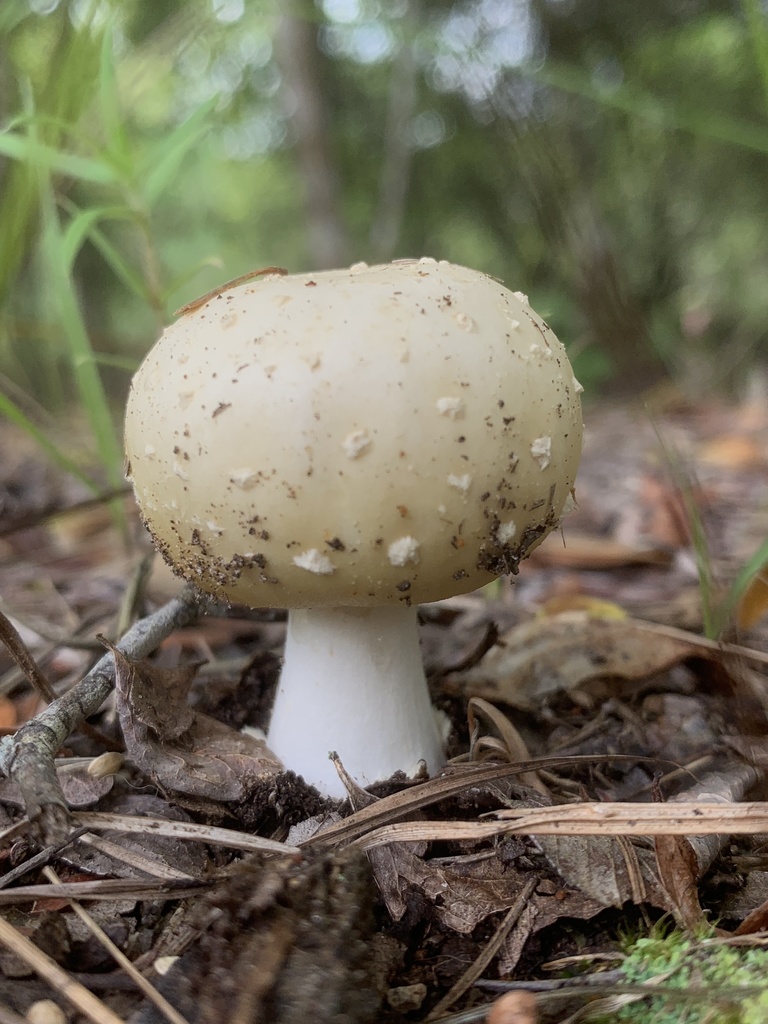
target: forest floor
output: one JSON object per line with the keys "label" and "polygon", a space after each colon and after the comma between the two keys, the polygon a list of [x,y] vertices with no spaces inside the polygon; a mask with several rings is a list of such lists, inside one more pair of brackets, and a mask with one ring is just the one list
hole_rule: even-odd
{"label": "forest floor", "polygon": [[[11,778],[0,785],[0,1024],[22,1020],[213,1024],[363,1024],[374,1021],[508,1022],[565,1021],[587,1011],[610,1020],[642,1020],[608,999],[644,997],[621,972],[628,936],[645,935],[663,918],[697,939],[760,945],[768,928],[768,806],[763,801],[768,761],[768,581],[756,583],[731,607],[728,587],[768,535],[768,399],[759,394],[738,406],[677,404],[652,418],[628,407],[587,409],[586,447],[577,485],[578,511],[525,562],[517,579],[422,610],[422,640],[434,702],[451,717],[450,763],[435,780],[393,781],[334,805],[271,764],[259,740],[240,729],[265,726],[279,666],[285,616],[272,612],[202,618],[167,637],[151,663],[120,659],[115,692],[57,750],[56,770],[71,813],[64,836],[29,823],[21,790]],[[136,541],[128,551],[104,504],[80,504],[84,493],[43,462],[27,439],[4,426],[0,449],[0,605],[56,696],[68,693],[105,651],[98,634],[117,642],[131,622],[179,594],[180,584],[156,561],[148,578],[140,570],[149,550],[128,495],[120,499]],[[10,654],[0,649],[0,736],[11,737],[47,707]],[[687,1013],[653,1020],[711,1020],[716,1000],[688,995]]]}

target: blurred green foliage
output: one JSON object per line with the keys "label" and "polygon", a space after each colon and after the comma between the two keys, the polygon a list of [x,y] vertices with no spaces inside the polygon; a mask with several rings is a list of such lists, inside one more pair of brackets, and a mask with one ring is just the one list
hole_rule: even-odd
{"label": "blurred green foliage", "polygon": [[39,406],[53,412],[75,398],[88,417],[95,450],[113,483],[119,476],[119,434],[113,423],[132,369],[178,306],[224,281],[262,265],[298,270],[338,262],[428,254],[476,266],[527,292],[571,350],[579,377],[632,394],[670,371],[701,386],[740,383],[764,352],[768,259],[768,22],[760,0],[452,0],[52,0],[2,0],[0,24],[0,410],[35,429],[56,450]]}

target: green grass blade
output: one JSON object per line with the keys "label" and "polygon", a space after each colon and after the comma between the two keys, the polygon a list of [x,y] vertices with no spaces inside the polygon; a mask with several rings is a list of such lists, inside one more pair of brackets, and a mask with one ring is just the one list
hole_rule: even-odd
{"label": "green grass blade", "polygon": [[690,476],[682,464],[679,455],[666,441],[662,435],[659,427],[651,414],[647,413],[655,433],[670,474],[682,500],[697,568],[704,634],[709,639],[716,639],[718,626],[715,611],[715,597],[716,583],[713,571],[711,553],[702,518],[693,495],[693,486]]}
{"label": "green grass blade", "polygon": [[[63,252],[63,235],[49,174],[34,158],[35,135],[32,126],[29,138],[32,165],[38,172],[43,229],[42,239],[44,260],[52,300],[57,311],[79,395],[89,423],[99,457],[110,486],[116,488],[122,485],[122,448],[95,360],[90,341]],[[113,504],[112,508],[116,522],[125,534],[126,526],[124,509],[118,504]]]}
{"label": "green grass blade", "polygon": [[69,208],[75,212],[63,233],[62,240],[62,257],[68,272],[71,272],[76,257],[85,240],[91,236],[97,224],[105,220],[135,220],[135,214],[129,207],[116,205],[95,207],[84,210],[78,210],[73,205]]}
{"label": "green grass blade", "polygon": [[126,177],[130,178],[132,174],[131,148],[125,128],[124,117],[120,106],[114,57],[114,41],[112,32],[108,25],[103,36],[100,56],[98,88],[101,122],[110,156],[116,165],[123,170]]}
{"label": "green grass blade", "polygon": [[32,144],[29,135],[25,136],[10,132],[1,132],[0,137],[0,155],[22,162],[34,162],[39,168],[68,177],[97,184],[111,184],[117,180],[116,172],[108,163],[61,151],[54,147],[38,141]]}
{"label": "green grass blade", "polygon": [[98,494],[100,490],[99,486],[84,473],[77,463],[67,456],[20,408],[12,399],[0,391],[0,413],[13,423],[22,428],[27,435],[35,440],[50,458],[52,462],[84,484],[93,494]]}
{"label": "green grass blade", "polygon": [[142,162],[137,173],[142,193],[149,207],[162,195],[175,176],[184,157],[195,144],[206,135],[210,128],[210,116],[218,102],[218,97],[214,97],[199,107],[183,122],[174,129],[162,142],[155,146]]}
{"label": "green grass blade", "polygon": [[768,537],[754,553],[737,575],[731,584],[725,597],[718,606],[715,619],[716,635],[720,635],[724,632],[731,620],[742,598],[753,579],[768,563]]}
{"label": "green grass blade", "polygon": [[220,257],[210,256],[196,262],[189,268],[172,279],[167,288],[167,292],[169,296],[181,289],[203,270],[211,267],[221,269],[224,264]]}
{"label": "green grass blade", "polygon": [[154,306],[153,296],[149,286],[141,272],[135,270],[123,257],[118,250],[98,228],[92,228],[90,232],[90,239],[99,251],[120,281],[133,293],[149,306]]}
{"label": "green grass blade", "polygon": [[125,371],[132,374],[137,370],[140,361],[138,357],[125,356],[109,353],[93,352],[93,361],[99,365],[108,366]]}

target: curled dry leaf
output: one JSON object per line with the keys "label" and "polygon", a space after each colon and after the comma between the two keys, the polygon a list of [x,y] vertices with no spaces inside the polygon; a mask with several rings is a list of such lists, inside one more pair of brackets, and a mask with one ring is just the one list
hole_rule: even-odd
{"label": "curled dry leaf", "polygon": [[115,660],[118,691],[122,690],[130,703],[133,718],[139,723],[150,728],[164,741],[177,739],[190,728],[194,720],[194,712],[187,704],[187,695],[202,662],[195,662],[172,668],[164,668],[145,661],[131,661],[111,643],[101,636],[102,641],[113,653]]}
{"label": "curled dry leaf", "polygon": [[[114,776],[109,775],[98,778],[88,773],[88,764],[80,764],[76,766],[57,766],[57,776],[69,808],[85,808],[93,806],[113,788]],[[17,784],[6,779],[0,782],[0,801],[14,806],[25,807],[25,803]]]}
{"label": "curled dry leaf", "polygon": [[601,619],[582,612],[573,612],[527,621],[504,634],[499,644],[486,655],[481,664],[460,676],[448,676],[444,682],[445,688],[494,701],[500,701],[523,710],[531,710],[549,693],[571,690],[593,679],[611,677],[637,680],[652,676],[694,655],[704,657],[716,655],[695,643],[654,628],[652,624],[634,620]]}
{"label": "curled dry leaf", "polygon": [[128,758],[165,790],[215,801],[241,800],[264,778],[281,772],[284,768],[262,741],[250,735],[240,733],[208,716],[195,712],[186,704],[186,696],[198,666],[184,666],[176,670],[160,670],[145,661],[134,662],[110,645],[115,658],[116,702]]}
{"label": "curled dry leaf", "polygon": [[699,902],[698,893],[698,865],[694,851],[686,836],[661,835],[653,837],[660,882],[669,901],[669,907],[679,926],[688,931],[694,932],[706,926],[706,918]]}

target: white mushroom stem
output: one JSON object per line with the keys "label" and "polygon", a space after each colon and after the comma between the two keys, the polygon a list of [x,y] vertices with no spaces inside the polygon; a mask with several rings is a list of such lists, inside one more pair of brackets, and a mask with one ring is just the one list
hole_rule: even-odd
{"label": "white mushroom stem", "polygon": [[399,769],[413,775],[423,760],[430,775],[445,762],[435,711],[431,705],[420,653],[416,608],[384,607],[302,609],[289,611],[284,663],[268,733],[268,746],[289,767],[328,796],[343,797],[347,795],[327,754],[335,749],[348,773],[362,786],[386,779]]}

